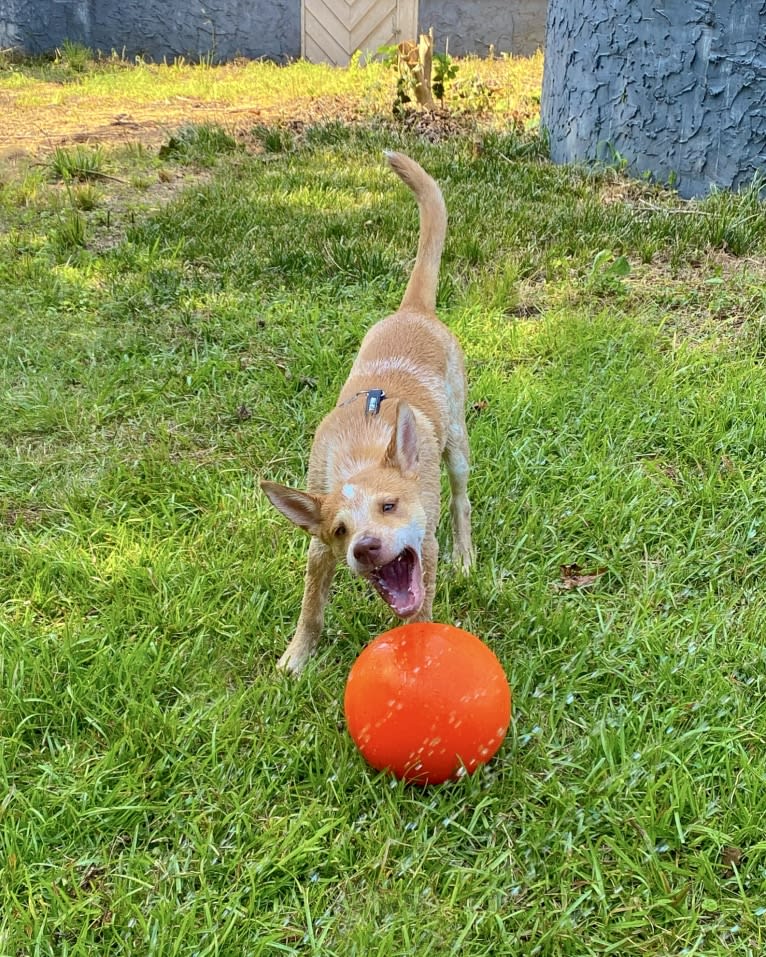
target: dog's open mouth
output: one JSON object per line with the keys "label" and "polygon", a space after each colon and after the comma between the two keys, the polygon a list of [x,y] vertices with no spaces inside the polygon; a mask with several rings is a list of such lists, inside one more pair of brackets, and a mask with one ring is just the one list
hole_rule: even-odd
{"label": "dog's open mouth", "polygon": [[406,618],[420,611],[424,598],[422,569],[419,557],[415,551],[408,546],[394,560],[371,571],[367,576],[383,599],[399,617]]}

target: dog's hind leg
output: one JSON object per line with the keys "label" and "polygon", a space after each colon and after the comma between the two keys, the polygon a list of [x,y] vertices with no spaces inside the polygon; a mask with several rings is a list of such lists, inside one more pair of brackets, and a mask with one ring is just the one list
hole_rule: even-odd
{"label": "dog's hind leg", "polygon": [[336,565],[336,560],[329,549],[317,539],[312,537],[309,549],[304,591],[300,615],[295,634],[278,663],[278,667],[295,675],[300,673],[316,648],[324,624],[324,610],[327,602]]}
{"label": "dog's hind leg", "polygon": [[464,419],[461,415],[459,422],[454,423],[448,435],[444,455],[451,491],[450,511],[453,537],[453,560],[465,574],[472,568],[474,560],[471,531],[471,506],[467,493],[467,487],[470,464],[470,455],[466,428]]}

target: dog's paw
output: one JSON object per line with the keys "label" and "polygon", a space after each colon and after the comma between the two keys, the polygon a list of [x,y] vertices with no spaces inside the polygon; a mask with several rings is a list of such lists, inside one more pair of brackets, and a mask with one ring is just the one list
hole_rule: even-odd
{"label": "dog's paw", "polygon": [[305,667],[310,655],[298,649],[294,649],[289,645],[278,661],[277,666],[278,670],[282,671],[294,677],[298,677]]}
{"label": "dog's paw", "polygon": [[456,547],[453,551],[452,559],[455,566],[463,575],[468,575],[475,564],[475,551],[471,548]]}

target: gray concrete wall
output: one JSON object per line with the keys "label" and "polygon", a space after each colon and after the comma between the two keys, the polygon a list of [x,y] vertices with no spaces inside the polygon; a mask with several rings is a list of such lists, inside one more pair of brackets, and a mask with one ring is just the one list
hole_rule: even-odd
{"label": "gray concrete wall", "polygon": [[626,160],[633,173],[651,173],[657,181],[675,183],[683,197],[707,194],[712,185],[735,189],[750,183],[757,170],[766,170],[766,0],[664,0],[550,0],[542,101],[542,124],[549,132],[552,160],[562,163],[616,157]]}
{"label": "gray concrete wall", "polygon": [[457,56],[472,53],[485,56],[492,45],[497,53],[508,52],[518,55],[530,55],[544,46],[547,0],[464,0],[460,3],[441,0],[419,0],[419,22],[421,30],[426,31],[433,25],[437,52],[443,52],[447,40],[449,53]]}
{"label": "gray concrete wall", "polygon": [[[216,60],[226,60],[238,55],[282,60],[301,56],[300,0],[115,0],[0,0],[0,48],[19,47],[31,53],[49,52],[68,39],[108,53],[113,49],[130,57],[140,54],[155,60],[172,59],[178,56],[194,59],[213,53]],[[457,55],[473,52],[484,56],[492,44],[497,52],[532,53],[543,44],[547,0],[441,0],[420,0],[419,23],[424,30],[433,25],[439,52],[448,38],[450,53]]]}
{"label": "gray concrete wall", "polygon": [[22,48],[26,47],[26,27],[35,18],[32,3],[27,0],[0,0],[0,49]]}
{"label": "gray concrete wall", "polygon": [[212,53],[216,60],[226,60],[238,55],[279,60],[300,55],[300,0],[144,0],[0,0],[0,46],[18,46],[31,53],[49,52],[68,39],[108,53],[113,49],[130,57],[142,55],[158,61],[183,56],[194,60]]}

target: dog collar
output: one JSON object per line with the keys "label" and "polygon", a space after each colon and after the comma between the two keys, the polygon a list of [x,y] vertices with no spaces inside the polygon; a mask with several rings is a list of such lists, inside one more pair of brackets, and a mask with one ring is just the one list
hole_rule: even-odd
{"label": "dog collar", "polygon": [[339,404],[339,408],[354,401],[361,396],[366,396],[365,411],[365,415],[376,415],[379,413],[381,404],[386,397],[384,390],[380,389],[371,389],[358,392],[350,398]]}

